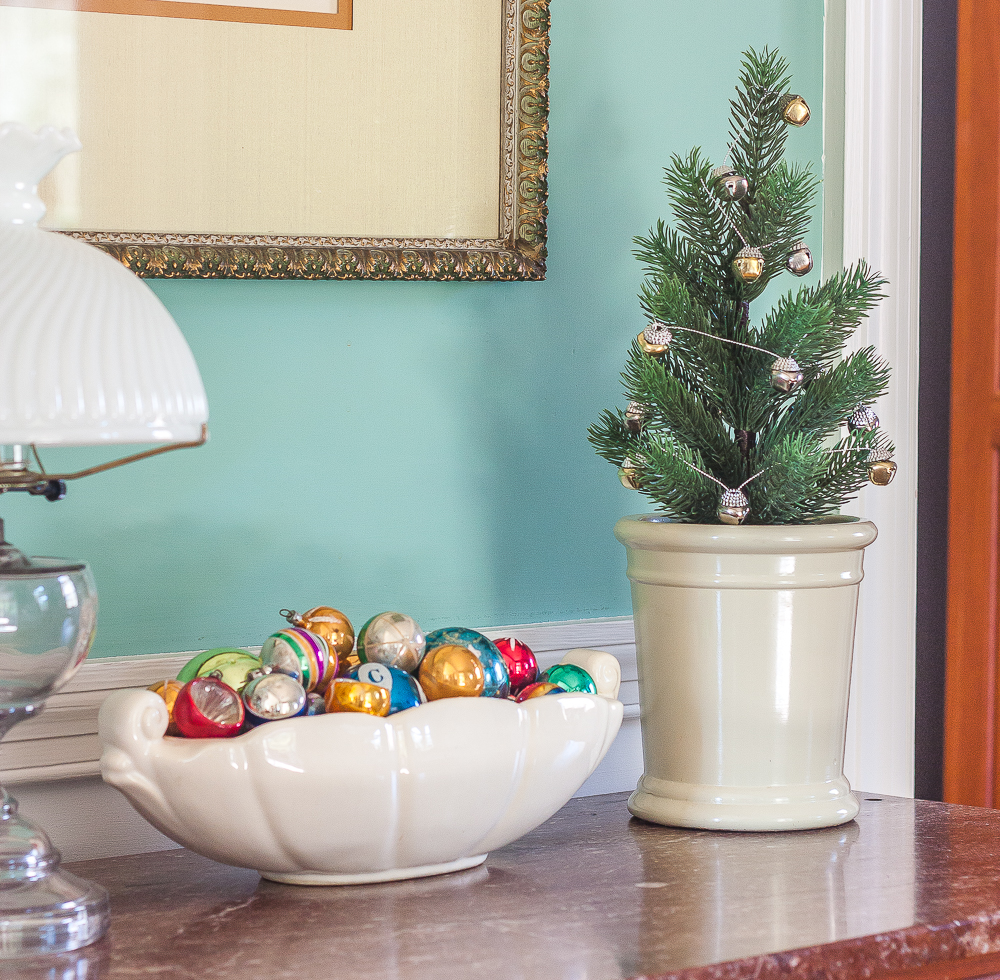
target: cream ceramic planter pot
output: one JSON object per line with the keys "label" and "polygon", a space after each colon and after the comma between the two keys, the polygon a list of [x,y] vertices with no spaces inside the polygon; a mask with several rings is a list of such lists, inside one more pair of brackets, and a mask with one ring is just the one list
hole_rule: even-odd
{"label": "cream ceramic planter pot", "polygon": [[848,518],[801,526],[725,526],[680,524],[649,515],[622,518],[614,534],[627,548],[634,614],[639,680],[644,773],[627,806],[636,817],[663,824],[711,829],[759,831],[817,828],[845,823],[860,809],[842,772],[854,633],[864,548],[876,539],[875,525]]}

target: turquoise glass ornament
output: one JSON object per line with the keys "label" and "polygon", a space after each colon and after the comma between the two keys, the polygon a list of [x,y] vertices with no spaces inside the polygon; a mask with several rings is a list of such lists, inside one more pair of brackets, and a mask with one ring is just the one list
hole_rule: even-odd
{"label": "turquoise glass ornament", "polygon": [[590,674],[581,667],[571,664],[557,664],[545,671],[541,679],[558,685],[568,692],[573,693],[577,692],[597,695],[596,685]]}
{"label": "turquoise glass ornament", "polygon": [[482,697],[506,698],[510,692],[510,680],[507,666],[500,651],[494,643],[481,633],[471,629],[460,627],[448,627],[433,631],[426,636],[427,651],[446,645],[463,646],[473,652],[482,666],[485,677],[485,684]]}

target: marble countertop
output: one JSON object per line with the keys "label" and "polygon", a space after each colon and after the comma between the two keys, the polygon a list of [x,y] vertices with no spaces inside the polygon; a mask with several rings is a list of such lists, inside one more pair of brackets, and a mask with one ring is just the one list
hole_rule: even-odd
{"label": "marble countertop", "polygon": [[255,872],[225,867],[184,850],[73,864],[71,871],[104,884],[112,896],[112,927],[106,939],[57,963],[1,964],[3,980],[154,977],[158,980],[288,978],[534,980],[610,980],[671,974],[682,980],[815,980],[819,978],[932,976],[958,978],[1000,973],[1000,812],[864,794],[858,821],[826,830],[775,834],[684,831],[631,820],[622,794],[574,800],[536,831],[490,855],[485,865],[469,871],[406,882],[344,887],[295,887],[262,881]]}

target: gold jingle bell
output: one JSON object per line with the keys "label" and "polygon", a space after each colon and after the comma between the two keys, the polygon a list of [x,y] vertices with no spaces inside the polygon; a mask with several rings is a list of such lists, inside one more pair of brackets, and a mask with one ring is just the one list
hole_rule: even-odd
{"label": "gold jingle bell", "polygon": [[795,276],[800,277],[805,275],[812,271],[813,267],[813,259],[810,251],[803,241],[798,241],[793,247],[786,260],[786,269]]}
{"label": "gold jingle bell", "polygon": [[747,178],[738,174],[731,167],[721,166],[715,168],[712,172],[713,185],[719,193],[733,201],[739,201],[747,194],[749,187]]}
{"label": "gold jingle bell", "polygon": [[892,460],[880,459],[869,461],[868,468],[869,478],[872,484],[879,486],[887,486],[893,479],[897,468],[895,463]]}
{"label": "gold jingle bell", "polygon": [[749,500],[740,489],[727,489],[721,496],[717,514],[721,523],[732,526],[741,525],[750,512]]}
{"label": "gold jingle bell", "polygon": [[738,279],[743,282],[753,282],[760,278],[764,270],[764,257],[760,249],[754,246],[746,246],[738,252],[733,261],[732,268]]}
{"label": "gold jingle bell", "polygon": [[624,486],[629,489],[636,490],[640,490],[638,471],[635,466],[634,462],[630,457],[626,457],[623,461],[622,465],[618,470],[619,479]]}
{"label": "gold jingle bell", "polygon": [[446,644],[429,651],[421,662],[418,674],[419,683],[429,701],[453,697],[479,697],[485,688],[485,676],[481,662],[469,648],[453,644]]}
{"label": "gold jingle bell", "polygon": [[378,717],[388,716],[391,703],[391,692],[381,686],[351,679],[337,679],[329,685],[324,696],[324,703],[328,712],[351,712],[368,714]]}
{"label": "gold jingle bell", "polygon": [[637,336],[638,343],[643,352],[650,356],[659,356],[667,351],[672,340],[672,333],[669,327],[661,321],[655,319]]}
{"label": "gold jingle bell", "polygon": [[872,431],[880,426],[879,418],[869,406],[863,404],[858,406],[847,420],[847,424],[849,431],[853,432],[858,431]]}
{"label": "gold jingle bell", "polygon": [[335,651],[339,660],[349,655],[354,646],[355,635],[353,627],[348,618],[340,611],[332,607],[317,606],[300,615],[291,610],[281,610],[280,614],[291,624],[323,637],[327,642],[331,649]]}
{"label": "gold jingle bell", "polygon": [[780,103],[780,109],[782,117],[787,124],[797,127],[803,127],[810,119],[810,109],[805,100],[799,95],[788,93],[783,96]]}
{"label": "gold jingle bell", "polygon": [[775,360],[771,367],[771,382],[774,387],[784,392],[788,392],[803,382],[804,376],[803,372],[793,357],[780,357]]}

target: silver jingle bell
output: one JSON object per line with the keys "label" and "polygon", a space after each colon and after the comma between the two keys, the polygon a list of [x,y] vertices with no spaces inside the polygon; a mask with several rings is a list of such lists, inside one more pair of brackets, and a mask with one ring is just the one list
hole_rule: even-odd
{"label": "silver jingle bell", "polygon": [[734,526],[742,524],[750,512],[749,500],[740,489],[726,489],[721,496],[718,511],[719,520],[724,524]]}
{"label": "silver jingle bell", "polygon": [[784,392],[789,392],[803,381],[805,375],[793,357],[778,357],[771,366],[771,382],[774,387]]}
{"label": "silver jingle bell", "polygon": [[730,166],[720,166],[713,170],[712,175],[713,185],[720,194],[733,201],[739,201],[748,193],[749,185],[747,178],[736,173]]}
{"label": "silver jingle bell", "polygon": [[786,260],[786,268],[789,272],[798,277],[804,276],[813,270],[813,259],[810,250],[803,241],[798,241],[793,247]]}
{"label": "silver jingle bell", "polygon": [[879,427],[880,422],[878,417],[870,407],[862,404],[858,406],[847,420],[847,424],[849,431],[853,432],[858,431],[872,431]]}
{"label": "silver jingle bell", "polygon": [[636,401],[629,402],[625,415],[626,426],[630,432],[636,433],[640,432],[646,420],[648,413],[646,406]]}

